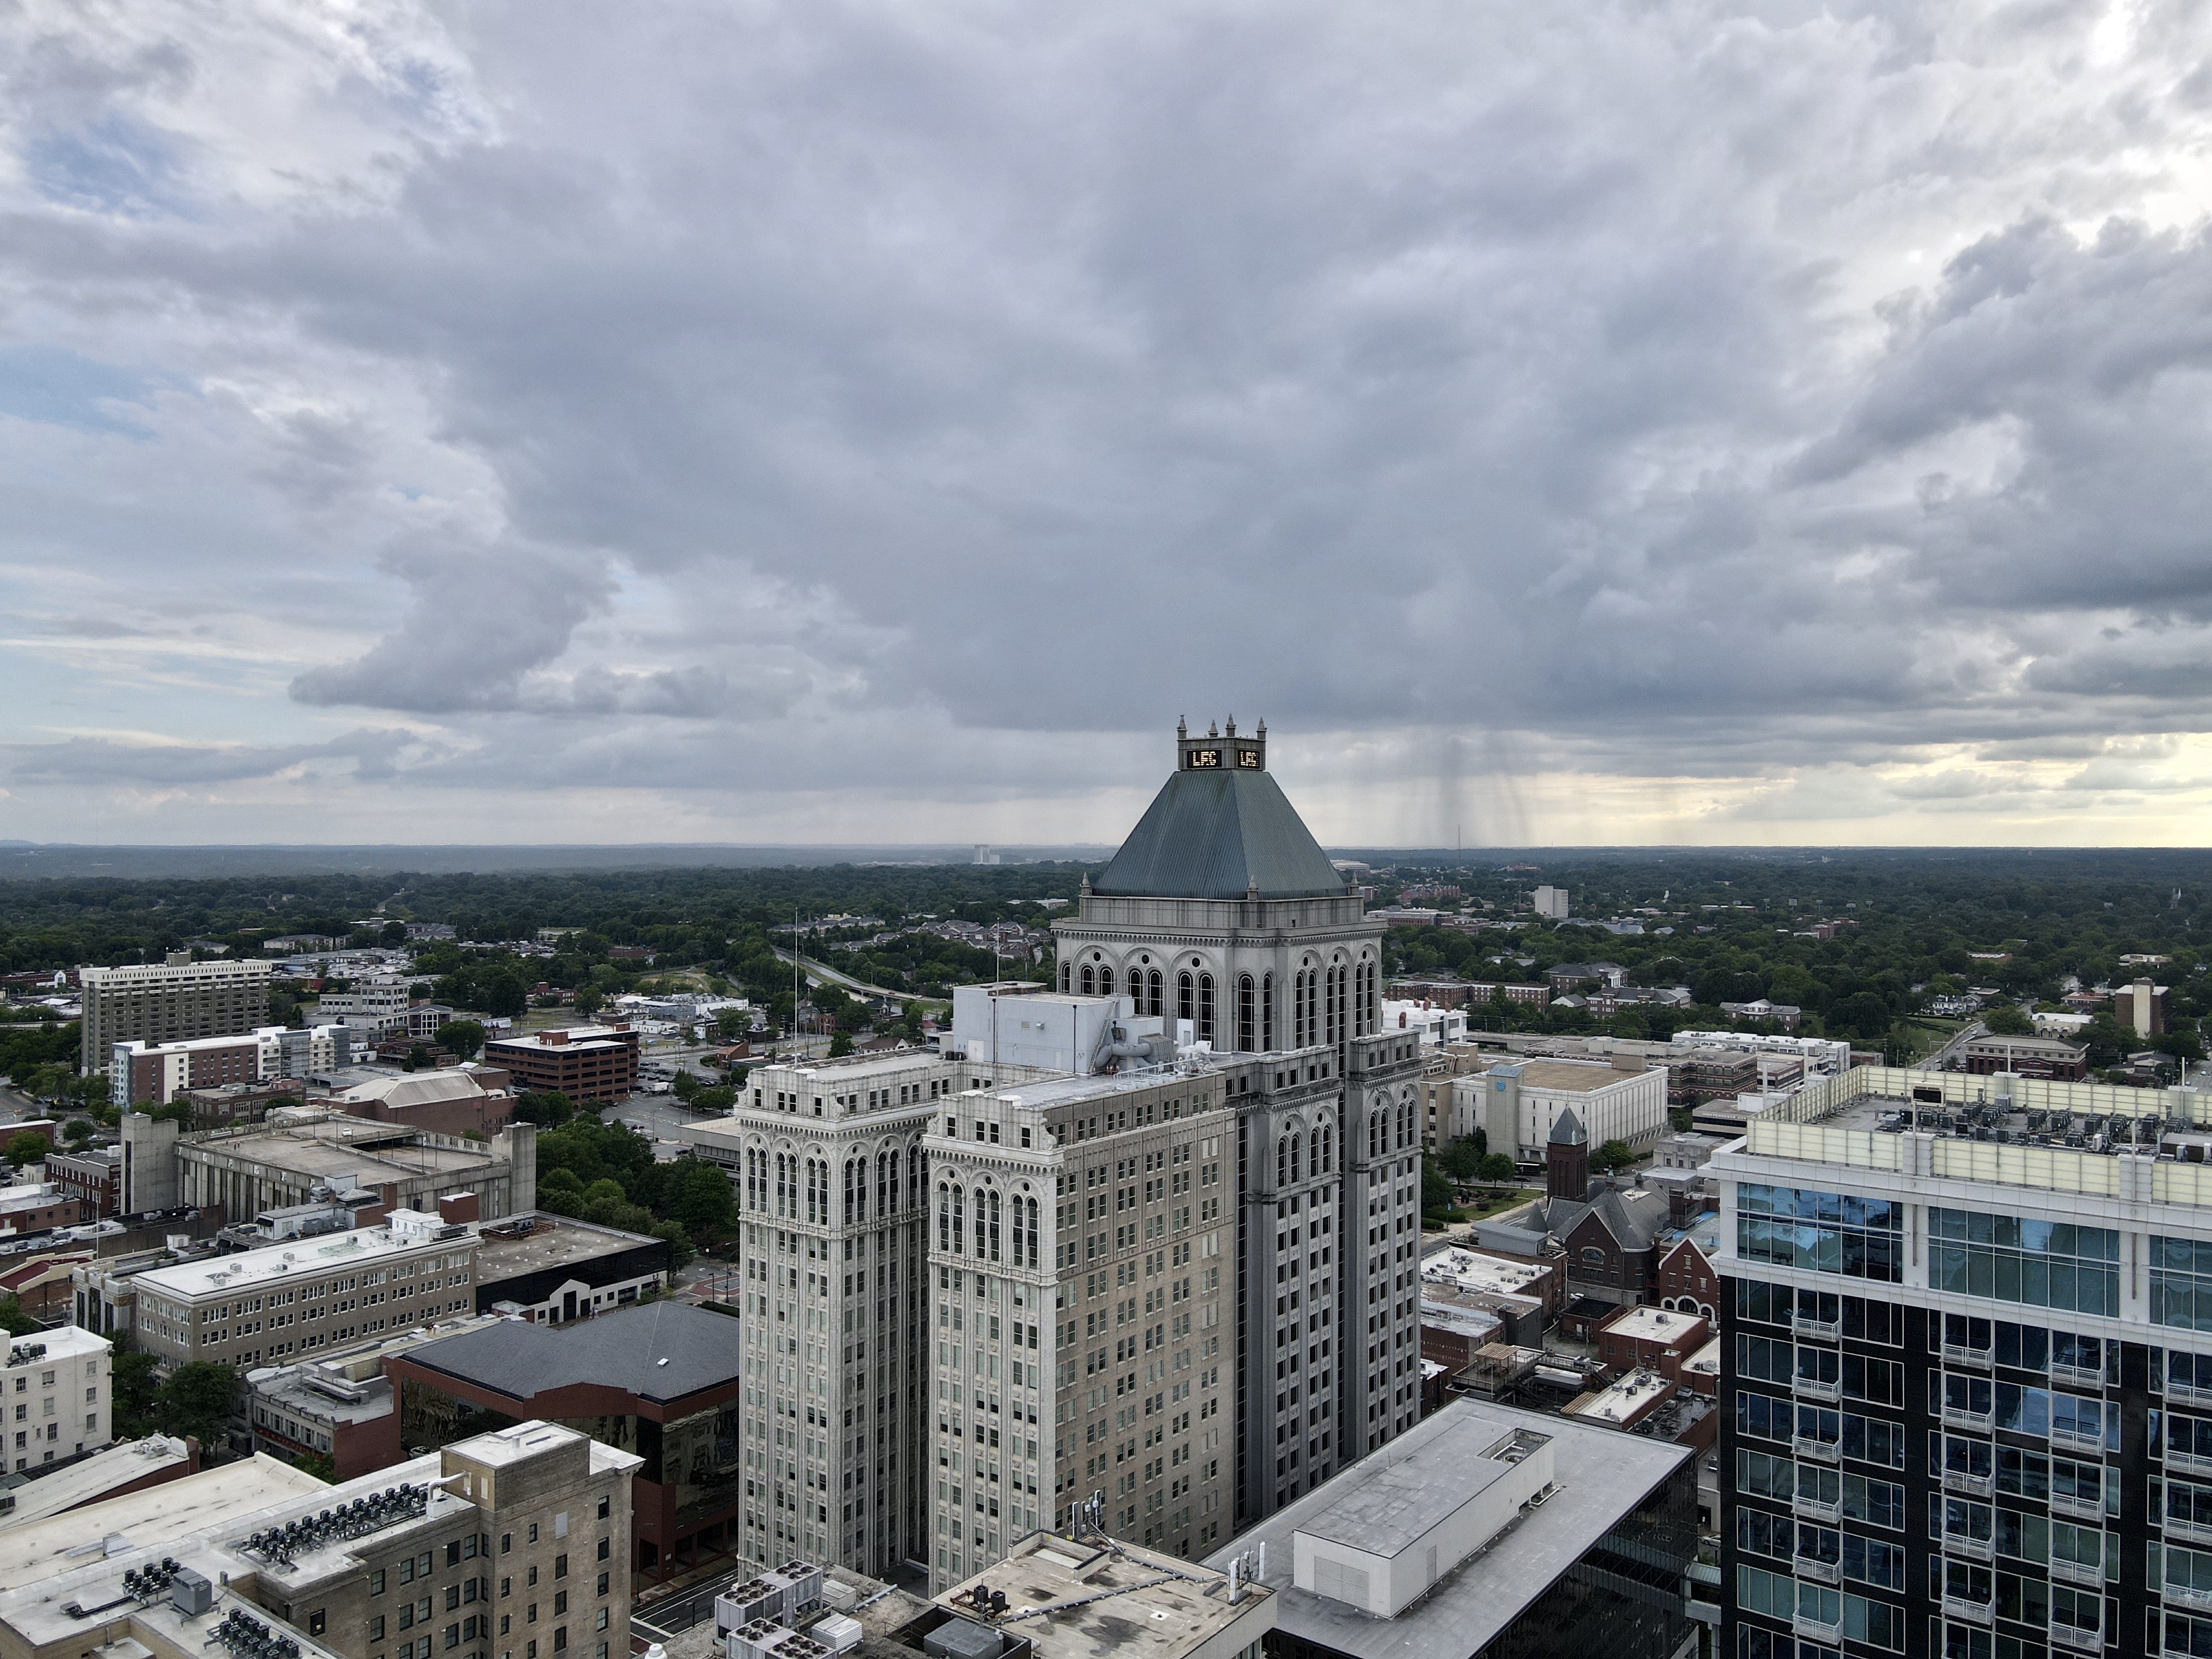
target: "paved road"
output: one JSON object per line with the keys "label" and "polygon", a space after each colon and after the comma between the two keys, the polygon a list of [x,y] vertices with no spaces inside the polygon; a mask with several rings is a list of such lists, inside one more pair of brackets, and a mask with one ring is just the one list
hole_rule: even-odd
{"label": "paved road", "polygon": [[[815,960],[800,956],[798,959],[802,970],[816,983],[827,983],[851,992],[881,997],[904,999],[910,994],[904,991],[878,987],[852,978]],[[793,959],[793,952],[781,947],[772,947],[780,959],[788,963]]]}
{"label": "paved road", "polygon": [[1970,1042],[1986,1034],[1986,1028],[1980,1020],[1973,1020],[1965,1026],[1948,1042],[1917,1063],[1917,1069],[1940,1070]]}

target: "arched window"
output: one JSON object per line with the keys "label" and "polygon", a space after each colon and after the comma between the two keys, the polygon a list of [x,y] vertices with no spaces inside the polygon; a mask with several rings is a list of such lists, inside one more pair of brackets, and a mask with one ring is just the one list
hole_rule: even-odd
{"label": "arched window", "polygon": [[952,1211],[949,1187],[941,1182],[938,1188],[939,1229],[939,1249],[940,1253],[951,1253],[952,1247],[951,1232]]}
{"label": "arched window", "polygon": [[1073,970],[1072,964],[1062,961],[1059,969],[1060,990],[1064,995],[1071,991]]}
{"label": "arched window", "polygon": [[896,1195],[896,1179],[890,1173],[889,1153],[879,1152],[875,1158],[876,1192],[877,1212],[879,1217],[888,1215],[892,1210]]}
{"label": "arched window", "polygon": [[759,1200],[760,1176],[759,1165],[761,1155],[757,1149],[747,1148],[745,1154],[744,1209],[757,1212],[761,1206]]}
{"label": "arched window", "polygon": [[1261,987],[1261,1025],[1260,1046],[1262,1051],[1272,1052],[1275,1046],[1274,1032],[1275,1020],[1273,978],[1271,973],[1262,977]]}
{"label": "arched window", "polygon": [[1211,1045],[1214,1041],[1216,1026],[1214,981],[1211,973],[1200,973],[1198,982],[1198,995],[1199,1002],[1197,1040]]}
{"label": "arched window", "polygon": [[1276,1184],[1279,1190],[1288,1188],[1291,1183],[1290,1159],[1290,1138],[1286,1135],[1278,1137]]}
{"label": "arched window", "polygon": [[861,1206],[865,1205],[866,1188],[865,1176],[860,1180],[856,1189],[854,1161],[849,1159],[843,1164],[844,1204],[844,1216],[848,1225],[862,1219]]}
{"label": "arched window", "polygon": [[1256,1037],[1255,986],[1252,975],[1239,975],[1237,983],[1237,1048],[1240,1052],[1249,1052],[1254,1049]]}
{"label": "arched window", "polygon": [[1099,970],[1099,979],[1098,994],[1103,997],[1114,994],[1115,978],[1115,970],[1109,966],[1103,966]]}
{"label": "arched window", "polygon": [[1178,975],[1177,1018],[1195,1023],[1196,1017],[1195,999],[1195,981],[1193,975],[1187,970]]}
{"label": "arched window", "polygon": [[1333,1168],[1333,1125],[1325,1122],[1317,1128],[1314,1164],[1314,1171],[1317,1176],[1325,1173]]}
{"label": "arched window", "polygon": [[1147,989],[1146,1012],[1151,1017],[1164,1017],[1165,1005],[1163,972],[1159,969],[1152,969],[1146,975]]}
{"label": "arched window", "polygon": [[1085,995],[1096,994],[1096,978],[1093,968],[1086,963],[1080,970],[1081,993]]}
{"label": "arched window", "polygon": [[984,1241],[979,1238],[978,1256],[995,1262],[1000,1259],[1000,1231],[1001,1200],[1000,1193],[992,1188],[978,1204],[979,1230],[985,1213],[985,1202],[988,1201],[988,1252],[982,1247]]}
{"label": "arched window", "polygon": [[[919,1209],[921,1205],[926,1178],[926,1164],[917,1143],[909,1146],[906,1155],[907,1172],[907,1202],[908,1209]],[[892,1171],[894,1189],[897,1187],[900,1154],[894,1150]]]}
{"label": "arched window", "polygon": [[956,1183],[951,1188],[951,1249],[955,1253],[965,1251],[966,1247],[964,1220],[964,1195],[963,1188]]}
{"label": "arched window", "polygon": [[1316,1044],[1320,1040],[1319,1026],[1318,969],[1310,963],[1299,976],[1301,983],[1299,1003],[1302,1016],[1297,1045],[1302,1048]]}
{"label": "arched window", "polygon": [[1369,963],[1367,968],[1363,1030],[1371,1034],[1379,1029],[1379,1000],[1378,997],[1379,963]]}
{"label": "arched window", "polygon": [[1302,1179],[1301,1164],[1302,1145],[1302,1136],[1295,1133],[1291,1137],[1290,1150],[1290,1172],[1291,1182],[1296,1183]]}
{"label": "arched window", "polygon": [[1040,1206],[1038,1199],[1032,1197],[1025,1200],[1024,1229],[1025,1238],[1026,1258],[1024,1265],[1033,1269],[1040,1265]]}
{"label": "arched window", "polygon": [[1371,1112],[1368,1121],[1368,1155],[1371,1158],[1380,1156],[1384,1149],[1385,1132],[1382,1112]]}

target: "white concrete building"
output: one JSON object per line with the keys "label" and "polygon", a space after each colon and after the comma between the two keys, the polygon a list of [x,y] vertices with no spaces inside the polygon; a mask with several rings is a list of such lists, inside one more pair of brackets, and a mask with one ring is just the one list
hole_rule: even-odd
{"label": "white concrete building", "polygon": [[1593,1146],[1617,1139],[1638,1151],[1652,1146],[1667,1127],[1667,1072],[1663,1066],[1625,1073],[1600,1062],[1568,1060],[1504,1060],[1481,1073],[1453,1080],[1454,1138],[1464,1138],[1482,1128],[1492,1152],[1505,1152],[1522,1164],[1541,1162],[1553,1123],[1571,1107],[1584,1124]]}
{"label": "white concrete building", "polygon": [[1424,1048],[1438,1048],[1465,1042],[1469,1025],[1465,1010],[1435,1006],[1425,1001],[1385,1000],[1381,1003],[1381,1029],[1386,1031],[1408,1031],[1417,1034]]}
{"label": "white concrete building", "polygon": [[316,1024],[342,1024],[352,1030],[376,1036],[405,1028],[410,981],[398,975],[379,975],[350,981],[345,991],[325,992],[319,1000],[313,1018]]}
{"label": "white concrete building", "polygon": [[4,1367],[0,1371],[0,1411],[4,1411],[8,1469],[26,1472],[107,1444],[112,1437],[112,1344],[104,1338],[70,1325],[9,1339]]}
{"label": "white concrete building", "polygon": [[1567,888],[1540,884],[1534,890],[1531,899],[1532,908],[1537,915],[1552,920],[1566,920],[1570,915],[1570,895]]}

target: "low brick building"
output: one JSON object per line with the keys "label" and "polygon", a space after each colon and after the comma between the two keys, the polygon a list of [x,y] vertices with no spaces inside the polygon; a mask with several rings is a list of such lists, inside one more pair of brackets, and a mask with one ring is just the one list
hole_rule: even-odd
{"label": "low brick building", "polygon": [[121,1192],[119,1152],[112,1147],[88,1147],[75,1152],[51,1153],[44,1162],[47,1176],[58,1194],[90,1203],[94,1219],[104,1219],[119,1212]]}
{"label": "low brick building", "polygon": [[1656,1272],[1655,1290],[1659,1308],[1694,1313],[1717,1325],[1722,1279],[1695,1237],[1685,1237],[1664,1252]]}
{"label": "low brick building", "polygon": [[1703,1349],[1714,1335],[1713,1327],[1702,1316],[1651,1307],[1626,1308],[1596,1328],[1596,1340],[1602,1361],[1615,1372],[1625,1373],[1642,1367],[1673,1382],[1681,1382],[1683,1364]]}
{"label": "low brick building", "polygon": [[515,1091],[545,1092],[557,1091],[575,1102],[608,1102],[623,1099],[636,1090],[641,1036],[625,1020],[608,1024],[540,1031],[487,1041],[484,1048],[485,1063],[505,1069]]}

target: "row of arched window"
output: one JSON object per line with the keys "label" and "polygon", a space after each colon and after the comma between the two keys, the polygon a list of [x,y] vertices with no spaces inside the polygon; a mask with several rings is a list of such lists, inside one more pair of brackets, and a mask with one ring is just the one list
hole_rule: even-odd
{"label": "row of arched window", "polygon": [[[745,1150],[743,1204],[747,1212],[817,1224],[835,1224],[838,1218],[833,1214],[831,1159],[753,1147]],[[864,1152],[848,1159],[843,1165],[842,1220],[848,1224],[865,1221],[870,1213],[871,1160]],[[877,1152],[873,1158],[874,1213],[879,1217],[896,1213],[902,1206],[902,1153],[895,1149]],[[905,1205],[909,1207],[918,1200],[919,1160],[908,1157]]]}
{"label": "row of arched window", "polygon": [[1386,1105],[1370,1111],[1368,1121],[1368,1152],[1370,1158],[1380,1157],[1395,1150],[1406,1150],[1418,1146],[1416,1107],[1410,1098],[1394,1107]]}
{"label": "row of arched window", "polygon": [[1334,1136],[1333,1124],[1324,1121],[1315,1127],[1310,1144],[1310,1165],[1304,1161],[1309,1148],[1302,1131],[1294,1131],[1279,1137],[1277,1153],[1277,1188],[1291,1187],[1310,1176],[1318,1177],[1333,1170]]}
{"label": "row of arched window", "polygon": [[[1295,973],[1290,990],[1290,1034],[1293,1048],[1334,1043],[1379,1029],[1379,963],[1309,964]],[[1238,975],[1234,993],[1235,1049],[1239,1052],[1271,1052],[1277,1047],[1277,998],[1274,975]],[[1191,1023],[1196,1041],[1214,1044],[1218,1036],[1216,982],[1211,972],[1184,969],[1176,975],[1175,1018]],[[1138,1016],[1164,1016],[1165,982],[1161,969],[1129,969],[1126,987]],[[1115,971],[1110,965],[1061,963],[1061,990],[1091,995],[1113,995],[1116,987]]]}
{"label": "row of arched window", "polygon": [[[1039,1201],[1018,1194],[1005,1197],[994,1188],[978,1185],[970,1194],[960,1183],[939,1182],[937,1188],[939,1251],[946,1255],[972,1255],[976,1260],[1033,1268],[1039,1265],[1040,1244]],[[972,1249],[966,1222],[967,1199],[974,1199]],[[1002,1207],[1005,1224],[1002,1237]]]}

